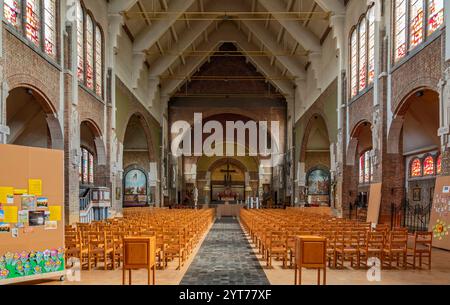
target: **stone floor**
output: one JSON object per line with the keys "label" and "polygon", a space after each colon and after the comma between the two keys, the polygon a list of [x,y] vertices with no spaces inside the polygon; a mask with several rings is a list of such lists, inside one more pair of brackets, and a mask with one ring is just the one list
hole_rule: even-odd
{"label": "stone floor", "polygon": [[[249,244],[248,237],[243,232],[235,219],[223,218],[213,225],[209,233],[205,235],[187,262],[180,270],[176,270],[176,262],[170,263],[166,270],[158,270],[156,276],[158,285],[175,285],[182,284],[205,285],[212,284],[243,285],[262,284],[283,285],[292,285],[294,281],[294,271],[290,269],[283,269],[280,262],[275,262],[273,269],[265,269],[265,261],[258,261],[261,257],[256,253],[256,249]],[[443,284],[450,285],[450,252],[433,248],[432,270],[406,269],[381,270],[381,282],[370,282],[367,278],[367,270],[346,268],[341,270],[327,269],[327,284],[332,285],[398,285],[403,284],[416,285]],[[122,270],[105,271],[100,269],[81,272],[81,282],[62,282],[56,281],[36,282],[36,284],[55,285],[122,285]],[[133,271],[133,284],[142,285],[147,285],[147,271]],[[315,270],[303,270],[303,284],[310,285],[315,285],[317,280]]]}
{"label": "stone floor", "polygon": [[258,260],[254,254],[248,241],[237,220],[232,218],[222,218],[215,223],[205,240],[192,264],[180,284],[183,285],[268,285],[269,282]]}

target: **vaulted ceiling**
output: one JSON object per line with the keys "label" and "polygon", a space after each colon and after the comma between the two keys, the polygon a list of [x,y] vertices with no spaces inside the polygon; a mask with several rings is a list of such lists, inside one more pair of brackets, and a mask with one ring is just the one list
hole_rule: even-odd
{"label": "vaulted ceiling", "polygon": [[292,94],[295,79],[305,80],[308,68],[315,72],[322,52],[322,44],[331,32],[329,19],[332,12],[344,11],[344,1],[338,0],[229,0],[225,1],[207,0],[111,0],[110,5],[110,13],[120,13],[124,18],[123,28],[133,43],[133,84],[137,85],[142,69],[147,65],[150,77],[155,79],[153,86],[161,85],[161,95],[171,96],[198,70],[200,66],[212,56],[221,56],[219,46],[225,42],[232,42],[239,48],[235,56],[244,56],[284,95]]}

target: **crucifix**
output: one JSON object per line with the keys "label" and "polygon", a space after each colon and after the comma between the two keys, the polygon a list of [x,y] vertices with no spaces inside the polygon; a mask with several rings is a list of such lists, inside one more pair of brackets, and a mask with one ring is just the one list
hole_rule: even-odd
{"label": "crucifix", "polygon": [[231,174],[234,173],[236,173],[236,170],[230,170],[230,161],[228,158],[227,163],[227,169],[225,170],[221,170],[222,173],[224,173],[224,185],[228,187],[231,187],[232,182],[232,178]]}

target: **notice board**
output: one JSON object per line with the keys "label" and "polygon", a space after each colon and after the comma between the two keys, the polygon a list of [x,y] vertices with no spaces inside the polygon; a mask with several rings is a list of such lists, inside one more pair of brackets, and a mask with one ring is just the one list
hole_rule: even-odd
{"label": "notice board", "polygon": [[65,275],[64,251],[64,155],[63,151],[8,145],[0,145],[0,284],[6,284],[47,278]]}
{"label": "notice board", "polygon": [[450,229],[450,176],[443,176],[441,177],[437,177],[435,187],[435,192],[433,200],[433,206],[431,211],[429,227],[429,231],[433,233],[433,246],[439,248],[443,249],[450,250],[450,237],[449,233]]}

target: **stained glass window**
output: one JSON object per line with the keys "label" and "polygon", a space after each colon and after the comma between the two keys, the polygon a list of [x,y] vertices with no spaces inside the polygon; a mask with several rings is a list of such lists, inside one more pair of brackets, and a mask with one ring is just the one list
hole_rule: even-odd
{"label": "stained glass window", "polygon": [[91,17],[88,15],[86,20],[86,86],[90,89],[94,89],[94,23]]}
{"label": "stained glass window", "polygon": [[426,176],[430,176],[435,174],[434,167],[434,160],[432,156],[427,156],[429,157],[426,157],[423,163],[423,175]]}
{"label": "stained glass window", "polygon": [[407,0],[395,0],[394,3],[395,4],[394,9],[394,26],[395,32],[394,39],[395,59],[396,61],[400,59],[406,55],[407,48],[406,44],[407,40],[406,16],[407,6]]}
{"label": "stained glass window", "polygon": [[359,29],[359,88],[360,92],[362,90],[366,87],[367,83],[367,53],[366,49],[367,45],[367,37],[366,20],[365,18],[361,21]]}
{"label": "stained glass window", "polygon": [[424,0],[411,0],[410,3],[410,49],[412,49],[418,45],[423,42],[424,32],[423,21],[424,23]]}
{"label": "stained glass window", "polygon": [[4,0],[4,18],[6,22],[7,22],[17,29],[21,28],[20,27],[21,21],[20,23],[21,15],[21,1],[19,0]]}
{"label": "stained glass window", "polygon": [[39,32],[40,34],[40,15],[39,0],[26,0],[25,29],[26,36],[34,45],[39,45],[40,37]]}
{"label": "stained glass window", "polygon": [[92,154],[89,154],[89,184],[94,184],[94,158]]}
{"label": "stained glass window", "polygon": [[103,86],[103,46],[102,44],[103,40],[102,33],[99,27],[97,25],[96,30],[96,35],[95,33],[96,41],[95,48],[96,56],[95,60],[96,62],[95,66],[96,76],[96,91],[97,95],[102,96]]}
{"label": "stained glass window", "polygon": [[368,84],[373,83],[375,75],[375,11],[374,7],[371,7],[368,12]]}
{"label": "stained glass window", "polygon": [[373,180],[373,165],[371,159],[371,151],[367,151],[360,156],[359,165],[360,166],[359,171],[359,180],[360,184],[368,184],[372,182]]}
{"label": "stained glass window", "polygon": [[428,35],[429,35],[435,32],[444,22],[444,0],[428,0]]}
{"label": "stained glass window", "polygon": [[45,47],[45,52],[52,57],[56,57],[56,34],[55,36],[56,30],[56,0],[44,0],[44,25]]}
{"label": "stained glass window", "polygon": [[85,148],[81,148],[82,153],[80,166],[79,167],[80,183],[85,184],[94,184],[94,155],[91,153]]}
{"label": "stained glass window", "polygon": [[357,69],[358,62],[358,50],[357,45],[358,47],[357,38],[357,30],[355,29],[352,34],[351,37],[351,93],[352,97],[357,95],[358,91],[358,72],[357,74],[358,68]]}
{"label": "stained glass window", "polygon": [[439,155],[436,162],[436,174],[439,175],[442,173],[442,155]]}
{"label": "stained glass window", "polygon": [[416,158],[411,163],[411,177],[418,177],[422,176],[422,165],[420,159]]}
{"label": "stained glass window", "polygon": [[77,3],[77,49],[78,57],[77,70],[78,78],[80,82],[84,82],[84,14],[83,9],[79,1]]}

